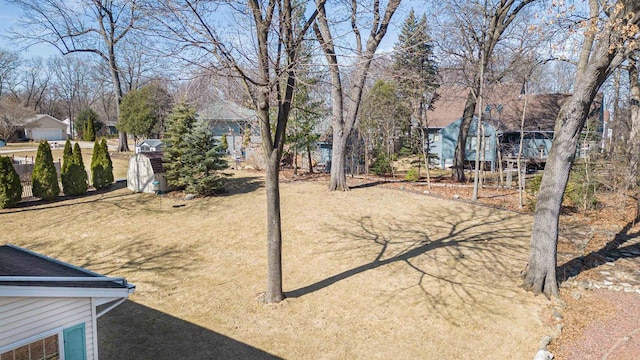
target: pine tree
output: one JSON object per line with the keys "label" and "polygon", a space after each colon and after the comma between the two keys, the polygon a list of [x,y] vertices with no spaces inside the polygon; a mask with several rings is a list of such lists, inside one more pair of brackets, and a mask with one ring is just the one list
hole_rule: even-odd
{"label": "pine tree", "polygon": [[185,141],[185,135],[190,132],[196,121],[195,109],[184,102],[175,105],[170,116],[167,120],[167,129],[164,134],[166,141],[166,147],[164,155],[163,164],[166,171],[166,178],[169,185],[179,188],[184,188],[188,184],[183,180],[182,172],[184,165],[182,157],[186,147],[188,146]]}
{"label": "pine tree", "polygon": [[83,140],[88,141],[93,141],[96,139],[93,121],[93,119],[88,119],[84,124],[83,136]]}
{"label": "pine tree", "polygon": [[94,144],[91,167],[92,179],[93,186],[97,189],[103,189],[108,187],[112,184],[114,179],[113,174],[113,169],[111,160],[108,151],[106,140],[99,141],[97,138]]}
{"label": "pine tree", "polygon": [[20,201],[23,189],[18,175],[13,166],[12,160],[8,157],[0,157],[0,209],[12,207]]}
{"label": "pine tree", "polygon": [[63,155],[63,159],[61,170],[61,180],[63,191],[65,195],[70,195],[70,192],[72,192],[72,182],[70,174],[70,169],[72,164],[73,154],[73,149],[71,143],[69,139],[67,139],[64,146]]}
{"label": "pine tree", "polygon": [[59,194],[60,191],[56,169],[54,165],[50,147],[47,141],[42,141],[39,145],[32,174],[32,191],[34,196],[48,201],[55,200]]}
{"label": "pine tree", "polygon": [[186,191],[190,193],[206,196],[221,192],[225,182],[225,178],[230,175],[221,172],[228,167],[227,161],[223,157],[221,150],[213,136],[207,122],[203,120],[198,120],[189,133],[185,134],[185,143],[189,145],[182,155],[183,165],[181,177],[186,183]]}
{"label": "pine tree", "polygon": [[114,182],[113,168],[113,164],[108,150],[108,145],[106,139],[102,137],[101,146],[101,151],[102,161],[104,162],[105,170],[105,179],[109,186]]}

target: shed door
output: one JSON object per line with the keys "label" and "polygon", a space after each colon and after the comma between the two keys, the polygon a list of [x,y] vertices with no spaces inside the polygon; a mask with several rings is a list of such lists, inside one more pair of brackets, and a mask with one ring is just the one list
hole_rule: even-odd
{"label": "shed door", "polygon": [[85,329],[85,325],[86,324],[82,323],[75,326],[63,330],[64,348],[64,360],[86,360],[86,348]]}

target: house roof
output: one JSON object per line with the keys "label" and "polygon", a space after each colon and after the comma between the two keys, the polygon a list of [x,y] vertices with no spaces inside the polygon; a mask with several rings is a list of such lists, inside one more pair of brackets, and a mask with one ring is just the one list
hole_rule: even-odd
{"label": "house roof", "polygon": [[244,107],[232,102],[224,100],[219,100],[210,104],[200,111],[198,113],[199,117],[209,120],[241,121],[252,121],[256,118],[256,114],[254,110]]}
{"label": "house roof", "polygon": [[[487,86],[483,103],[485,118],[503,131],[519,131],[524,105],[525,96],[520,93],[521,85],[513,84]],[[526,96],[527,106],[525,117],[525,131],[553,131],[556,118],[562,105],[570,95],[564,94],[532,94]],[[434,110],[428,113],[429,121],[429,127],[436,128],[443,128],[462,117],[468,94],[468,88],[460,87],[441,87],[438,91],[439,98],[433,104]],[[491,109],[490,113],[486,111],[487,107]]]}
{"label": "house roof", "polygon": [[41,294],[48,289],[55,289],[55,293],[64,296],[66,288],[66,294],[78,296],[78,290],[85,290],[94,295],[122,296],[133,292],[135,286],[126,282],[125,278],[114,278],[105,276],[28,250],[11,244],[0,246],[0,296],[29,296],[29,294]]}
{"label": "house roof", "polygon": [[163,152],[159,151],[155,151],[157,152],[142,152],[136,155],[138,155],[147,157],[150,161],[153,171],[156,174],[165,172],[165,170],[163,166]]}
{"label": "house roof", "polygon": [[147,146],[155,148],[158,146],[163,144],[163,141],[159,139],[146,139],[138,144],[138,146],[142,146],[144,144],[149,145]]}
{"label": "house roof", "polygon": [[25,119],[23,122],[23,126],[27,127],[36,126],[38,126],[34,124],[44,119],[48,119],[50,121],[54,123],[57,123],[61,128],[65,128],[66,130],[67,124],[60,120],[59,120],[52,116],[47,114],[38,114],[33,117]]}

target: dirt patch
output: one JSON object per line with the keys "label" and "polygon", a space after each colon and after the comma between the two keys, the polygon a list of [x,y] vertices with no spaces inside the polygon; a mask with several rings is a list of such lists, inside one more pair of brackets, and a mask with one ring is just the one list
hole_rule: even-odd
{"label": "dirt patch", "polygon": [[266,215],[263,178],[256,173],[237,172],[235,186],[224,196],[186,201],[179,198],[131,193],[124,189],[17,211],[0,211],[0,243],[13,243],[108,275],[125,277],[138,288],[128,302],[99,319],[100,353],[103,359],[133,358],[137,359],[208,358],[364,358],[521,359],[533,357],[541,337],[551,331],[544,321],[548,311],[548,301],[519,289],[520,272],[527,260],[531,216],[375,186],[356,187],[348,193],[328,193],[327,184],[321,176],[308,181],[285,181],[281,187],[282,200],[284,285],[288,298],[278,305],[264,305],[257,300],[265,287],[266,261],[265,227]]}

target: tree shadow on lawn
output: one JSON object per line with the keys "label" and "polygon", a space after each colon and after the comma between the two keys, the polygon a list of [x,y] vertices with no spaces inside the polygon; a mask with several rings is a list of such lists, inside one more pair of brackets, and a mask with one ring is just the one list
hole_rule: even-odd
{"label": "tree shadow on lawn", "polygon": [[105,251],[97,252],[87,241],[73,241],[53,240],[41,241],[27,246],[30,250],[45,254],[53,258],[62,259],[76,265],[107,276],[123,277],[135,285],[140,285],[138,281],[143,281],[146,292],[163,291],[189,278],[191,273],[202,259],[197,248],[173,245],[159,245],[151,239],[137,239],[112,246]]}
{"label": "tree shadow on lawn", "polygon": [[454,312],[462,310],[470,315],[480,309],[487,313],[496,313],[500,311],[490,299],[494,297],[512,297],[515,292],[521,291],[516,284],[526,260],[528,237],[531,229],[519,219],[520,215],[509,212],[459,204],[446,208],[439,208],[436,214],[431,210],[423,209],[417,212],[415,219],[408,220],[397,217],[375,219],[369,216],[348,219],[342,226],[330,229],[339,236],[337,253],[353,258],[353,255],[372,258],[370,261],[311,284],[286,293],[287,297],[294,298],[301,297],[328,287],[340,281],[392,264],[404,264],[416,277],[403,286],[399,285],[405,278],[389,279],[390,300],[401,292],[418,287],[424,296],[423,298],[433,309],[453,323],[460,314]]}
{"label": "tree shadow on lawn", "polygon": [[626,258],[636,258],[640,257],[640,242],[625,246],[621,246],[639,237],[640,231],[630,232],[635,225],[633,222],[629,222],[616,234],[614,238],[599,249],[586,255],[577,257],[566,262],[557,268],[557,274],[558,282],[561,283],[583,272],[597,267],[608,262],[614,262],[619,259]]}
{"label": "tree shadow on lawn", "polygon": [[173,359],[280,359],[280,358],[252,346],[160,311],[152,309],[141,304],[128,300],[122,304],[98,319],[98,338],[100,358],[106,360],[120,360],[125,359],[138,360],[151,359],[156,360]]}
{"label": "tree shadow on lawn", "polygon": [[260,177],[252,176],[245,177],[232,177],[228,178],[224,188],[226,191],[215,196],[231,196],[239,194],[244,194],[256,191],[264,186],[264,179]]}

